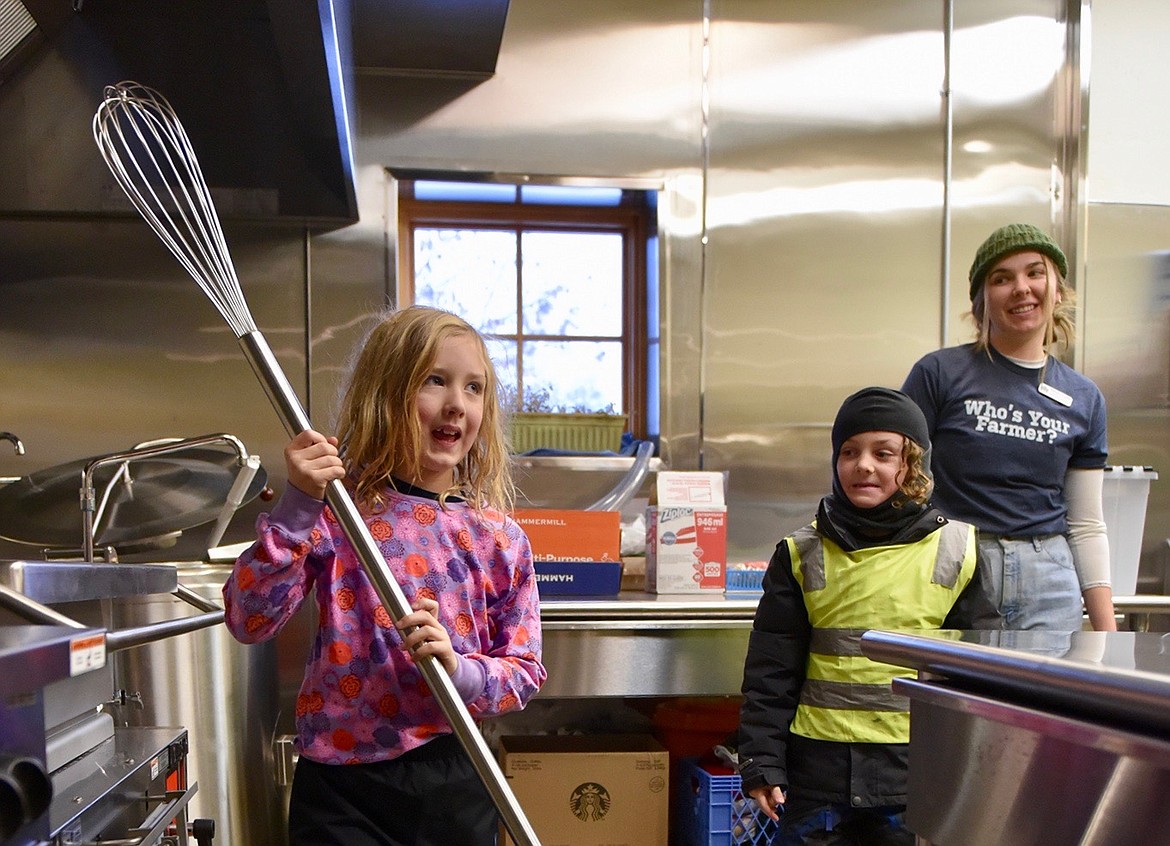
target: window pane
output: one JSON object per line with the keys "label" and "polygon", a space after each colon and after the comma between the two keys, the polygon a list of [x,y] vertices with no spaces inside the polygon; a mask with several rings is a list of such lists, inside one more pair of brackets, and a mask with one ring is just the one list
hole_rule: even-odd
{"label": "window pane", "polygon": [[623,190],[619,188],[525,185],[520,188],[521,202],[532,204],[575,205],[583,206],[616,207],[621,203]]}
{"label": "window pane", "polygon": [[525,393],[542,389],[548,391],[551,403],[572,410],[599,411],[611,405],[614,411],[622,414],[622,358],[620,342],[567,341],[547,342],[530,341],[523,344]]}
{"label": "window pane", "polygon": [[513,410],[516,401],[515,396],[517,380],[517,343],[513,340],[485,337],[485,343],[499,383],[502,389],[502,397],[509,411]]}
{"label": "window pane", "polygon": [[513,203],[516,197],[516,187],[511,185],[488,183],[439,181],[415,181],[414,186],[415,199],[429,201],[460,201]]}
{"label": "window pane", "polygon": [[460,315],[480,331],[489,334],[516,334],[516,293],[515,233],[493,230],[417,228],[414,237],[414,302],[445,309]]}
{"label": "window pane", "polygon": [[622,234],[612,233],[523,232],[522,236],[523,262],[523,325],[525,333],[551,335],[589,335],[620,336],[622,329]]}

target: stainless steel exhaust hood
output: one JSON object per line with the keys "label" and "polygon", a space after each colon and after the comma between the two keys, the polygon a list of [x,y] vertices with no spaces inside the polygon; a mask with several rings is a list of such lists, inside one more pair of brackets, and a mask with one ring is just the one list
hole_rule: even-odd
{"label": "stainless steel exhaust hood", "polygon": [[354,51],[358,68],[363,74],[469,80],[478,83],[494,74],[509,4],[508,0],[353,0]]}
{"label": "stainless steel exhaust hood", "polygon": [[[0,0],[0,23],[15,44],[0,66],[0,215],[82,216],[124,214],[130,209],[101,164],[88,125],[105,85],[128,78],[158,90],[171,102],[191,137],[222,218],[265,219],[333,227],[357,220],[353,154],[353,78],[356,65],[362,72],[454,80],[453,94],[494,74],[508,0],[206,0],[181,4],[154,0]],[[20,32],[30,15],[37,25],[31,32]]]}
{"label": "stainless steel exhaust hood", "polygon": [[[7,60],[0,55],[0,214],[68,215],[121,214],[129,207],[110,179],[89,136],[89,123],[105,85],[128,78],[158,90],[172,103],[189,133],[223,218],[272,219],[337,226],[357,220],[353,155],[355,66],[365,73],[454,80],[452,96],[494,74],[508,0],[201,0],[184,4],[151,0],[0,0],[0,24],[15,43]],[[30,15],[38,27],[22,33]]]}
{"label": "stainless steel exhaust hood", "polygon": [[357,220],[352,149],[352,69],[349,0],[201,0],[195,3],[160,3],[155,0],[23,0],[38,28],[34,45],[0,84],[0,212],[46,215],[113,214],[128,209],[103,168],[88,126],[106,84],[129,78],[158,90],[172,102],[190,136],[224,218],[272,218],[340,224]]}

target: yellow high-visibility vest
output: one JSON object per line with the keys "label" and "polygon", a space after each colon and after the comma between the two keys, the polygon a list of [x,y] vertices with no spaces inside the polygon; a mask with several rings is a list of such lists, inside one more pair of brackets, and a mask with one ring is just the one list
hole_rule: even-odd
{"label": "yellow high-visibility vest", "polygon": [[909,743],[908,699],[891,692],[892,679],[915,675],[912,670],[870,660],[860,652],[860,634],[869,629],[938,629],[976,571],[976,530],[968,524],[952,521],[916,543],[874,547],[848,552],[816,533],[815,526],[804,527],[786,539],[795,577],[801,586],[812,629],[806,677],[791,730],[798,735],[830,741],[889,743]]}

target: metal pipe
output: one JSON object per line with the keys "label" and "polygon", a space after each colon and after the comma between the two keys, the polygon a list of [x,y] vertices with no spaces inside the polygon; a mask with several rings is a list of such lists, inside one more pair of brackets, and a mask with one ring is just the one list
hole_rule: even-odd
{"label": "metal pipe", "polygon": [[1113,601],[1115,612],[1123,617],[1129,630],[1139,632],[1145,632],[1150,630],[1150,615],[1155,614],[1170,614],[1170,596],[1160,595],[1137,595],[1133,596],[1113,596]]}
{"label": "metal pipe", "polygon": [[[421,656],[414,660],[495,804],[508,831],[519,846],[538,846],[539,842],[502,773],[459,696],[449,675],[432,656]],[[396,581],[351,497],[338,479],[328,485],[325,498],[355,551],[381,601],[395,622],[412,611],[401,588]],[[262,334],[256,331],[240,335],[238,341],[291,438],[312,428],[309,419]]]}
{"label": "metal pipe", "polygon": [[648,474],[650,462],[654,447],[652,441],[643,441],[638,444],[634,462],[623,478],[617,483],[613,489],[585,509],[592,511],[619,510],[629,501],[638,490]]}
{"label": "metal pipe", "polygon": [[941,268],[942,274],[940,290],[940,319],[939,348],[947,347],[949,340],[950,283],[950,268],[952,253],[951,191],[953,175],[954,120],[951,84],[951,69],[954,22],[954,0],[945,0],[943,41],[944,49],[944,78],[941,92],[944,108],[944,136],[942,218],[943,223]]}
{"label": "metal pipe", "polygon": [[14,613],[33,624],[52,625],[58,625],[78,629],[85,629],[91,627],[74,620],[41,603],[31,599],[16,591],[0,583],[0,606]]}
{"label": "metal pipe", "polygon": [[179,584],[173,592],[176,597],[186,602],[201,611],[210,612],[223,611],[222,606],[211,600],[207,599],[184,585]]}
{"label": "metal pipe", "polygon": [[211,613],[162,621],[142,626],[106,632],[106,650],[111,653],[148,644],[174,636],[187,633],[220,624],[224,621],[225,612],[221,610]]}
{"label": "metal pipe", "polygon": [[25,455],[25,448],[22,442],[14,433],[5,431],[0,433],[0,439],[8,440],[13,444],[16,455]]}

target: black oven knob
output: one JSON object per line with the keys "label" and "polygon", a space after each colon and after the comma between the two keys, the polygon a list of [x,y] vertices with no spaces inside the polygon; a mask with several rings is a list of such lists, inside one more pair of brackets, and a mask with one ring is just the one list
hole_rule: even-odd
{"label": "black oven knob", "polygon": [[196,842],[197,846],[212,846],[215,830],[215,822],[211,819],[200,818],[193,820],[190,826],[190,832],[193,836]]}

